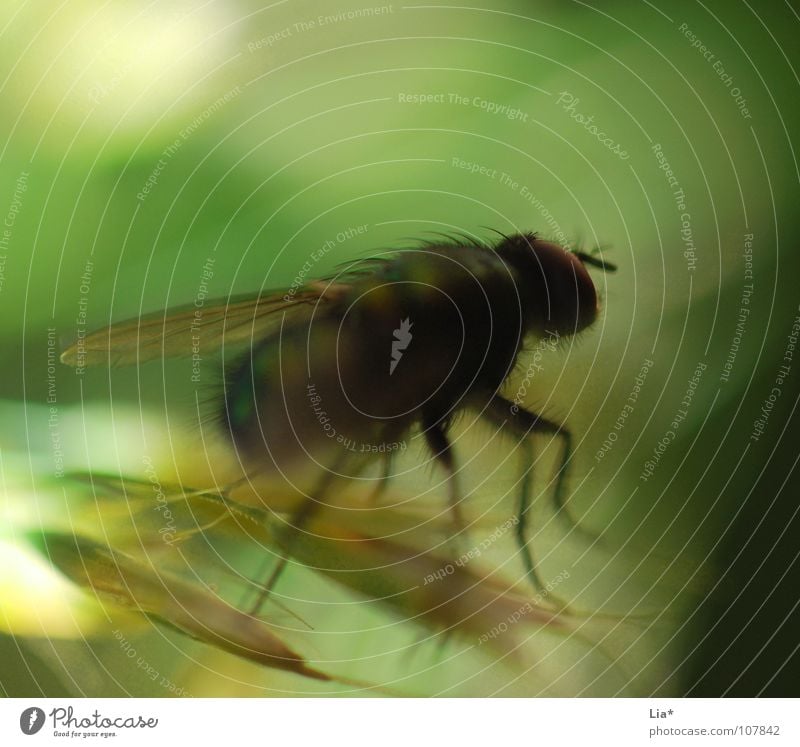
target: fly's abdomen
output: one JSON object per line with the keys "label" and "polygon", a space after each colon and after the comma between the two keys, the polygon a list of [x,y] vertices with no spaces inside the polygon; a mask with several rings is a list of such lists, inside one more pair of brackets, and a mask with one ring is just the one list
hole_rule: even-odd
{"label": "fly's abdomen", "polygon": [[377,398],[386,398],[389,392],[375,385],[373,351],[364,343],[363,332],[330,317],[285,332],[282,336],[269,339],[238,363],[226,378],[226,422],[239,457],[247,466],[291,476],[299,471],[318,470],[346,470],[348,464],[397,446],[414,416],[397,417],[397,411],[384,412]]}

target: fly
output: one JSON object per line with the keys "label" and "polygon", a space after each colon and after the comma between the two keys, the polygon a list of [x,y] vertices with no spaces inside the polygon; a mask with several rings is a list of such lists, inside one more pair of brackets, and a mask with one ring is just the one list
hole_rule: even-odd
{"label": "fly", "polygon": [[[167,311],[117,324],[88,335],[63,353],[61,360],[68,365],[131,365],[162,357],[190,356],[198,346],[205,351],[243,343],[248,349],[226,365],[217,418],[230,437],[247,474],[301,474],[308,477],[305,498],[291,519],[295,533],[310,521],[332,491],[333,482],[358,475],[367,461],[381,455],[385,465],[375,495],[387,484],[392,448],[418,429],[434,459],[446,473],[449,508],[458,533],[463,529],[457,462],[448,433],[455,414],[468,409],[524,441],[542,433],[560,439],[563,451],[553,493],[556,508],[565,510],[565,484],[572,453],[571,433],[563,426],[500,394],[527,340],[576,335],[596,321],[599,309],[597,291],[586,267],[617,269],[594,255],[573,251],[531,234],[513,234],[492,244],[459,238],[432,242],[383,257],[358,261],[341,275],[314,281],[295,289],[205,303],[200,317],[194,307]],[[527,538],[527,519],[532,490],[528,472],[518,499],[515,532],[526,572],[537,589],[542,589]],[[267,582],[262,599],[278,578],[284,559]]]}

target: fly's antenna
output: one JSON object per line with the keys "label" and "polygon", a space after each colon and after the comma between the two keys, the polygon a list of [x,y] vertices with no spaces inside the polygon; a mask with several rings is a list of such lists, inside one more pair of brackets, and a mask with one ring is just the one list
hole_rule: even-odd
{"label": "fly's antenna", "polygon": [[594,256],[601,250],[598,248],[591,253],[587,253],[580,251],[571,252],[585,264],[601,269],[606,272],[613,272],[617,271],[617,267],[615,264],[605,261],[599,256]]}
{"label": "fly's antenna", "polygon": [[567,251],[580,259],[584,264],[604,270],[606,272],[615,272],[618,267],[614,264],[603,260],[601,256],[596,256],[602,253],[603,247],[598,245],[593,248],[587,253],[578,248],[584,244],[580,233],[576,240],[567,245]]}

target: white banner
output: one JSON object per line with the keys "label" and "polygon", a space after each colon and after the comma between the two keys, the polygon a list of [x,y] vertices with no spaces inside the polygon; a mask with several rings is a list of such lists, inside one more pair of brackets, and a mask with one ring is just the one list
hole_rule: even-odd
{"label": "white banner", "polygon": [[248,745],[252,744],[385,747],[495,745],[559,745],[570,744],[632,746],[664,744],[800,744],[798,701],[787,699],[662,699],[578,699],[359,699],[149,699],[43,700],[7,699],[0,702],[0,745],[99,744],[193,745]]}

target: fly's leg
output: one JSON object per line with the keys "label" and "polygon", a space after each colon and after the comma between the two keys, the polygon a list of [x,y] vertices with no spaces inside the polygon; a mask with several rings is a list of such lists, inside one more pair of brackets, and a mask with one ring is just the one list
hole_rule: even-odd
{"label": "fly's leg", "polygon": [[389,481],[391,474],[391,468],[392,460],[391,456],[387,454],[382,458],[382,471],[377,483],[369,496],[368,500],[371,504],[376,505],[388,486]]}
{"label": "fly's leg", "polygon": [[293,540],[314,515],[321,506],[321,499],[336,476],[336,467],[340,466],[338,460],[334,468],[326,470],[312,494],[306,497],[289,522],[290,531],[277,564],[264,584],[259,586],[259,593],[249,613],[254,616],[258,615],[272,590],[278,581],[288,562],[292,547]]}
{"label": "fly's leg", "polygon": [[224,503],[231,502],[235,502],[231,497],[232,492],[237,488],[247,483],[250,483],[252,479],[260,474],[263,470],[255,470],[234,481],[227,483],[223,487],[215,486],[208,488],[202,488],[190,490],[183,490],[183,495],[187,498],[200,496],[215,495]]}
{"label": "fly's leg", "polygon": [[[569,517],[569,512],[566,503],[566,484],[573,450],[571,433],[564,427],[542,416],[521,407],[500,396],[494,396],[485,413],[493,423],[499,426],[506,426],[516,435],[523,439],[527,439],[537,434],[547,434],[560,438],[562,443],[562,454],[556,478],[553,498],[556,509],[560,515]],[[575,521],[570,517],[570,524],[575,525]],[[528,501],[525,506],[527,510]]]}
{"label": "fly's leg", "polygon": [[259,586],[259,593],[249,612],[252,616],[258,615],[263,605],[267,600],[271,592],[278,581],[288,562],[291,546],[291,537],[300,532],[313,515],[318,507],[318,502],[313,498],[306,498],[290,520],[291,534],[286,547],[278,560],[277,564],[264,584]]}
{"label": "fly's leg", "polygon": [[529,547],[529,543],[527,531],[530,514],[529,513],[530,503],[533,492],[533,467],[535,459],[534,445],[532,438],[525,438],[522,444],[524,451],[523,458],[524,462],[517,507],[515,533],[516,542],[521,552],[526,574],[530,579],[534,589],[537,593],[544,589],[544,585],[535,565],[533,554]]}
{"label": "fly's leg", "polygon": [[449,507],[458,535],[462,533],[466,526],[460,507],[460,494],[452,446],[447,436],[445,428],[441,422],[424,422],[426,444],[434,454],[434,459],[443,466],[448,476],[448,497]]}
{"label": "fly's leg", "polygon": [[[533,451],[532,436],[539,434],[547,434],[559,437],[562,442],[562,455],[556,478],[553,499],[558,515],[569,515],[566,507],[565,492],[569,466],[572,455],[572,437],[568,430],[554,422],[521,407],[500,396],[494,396],[483,414],[499,427],[507,427],[524,442],[526,463],[525,472],[522,478],[518,506],[516,536],[525,568],[537,593],[547,592],[537,571],[527,537],[528,515],[533,492]],[[575,525],[574,521],[570,519],[571,525]]]}

